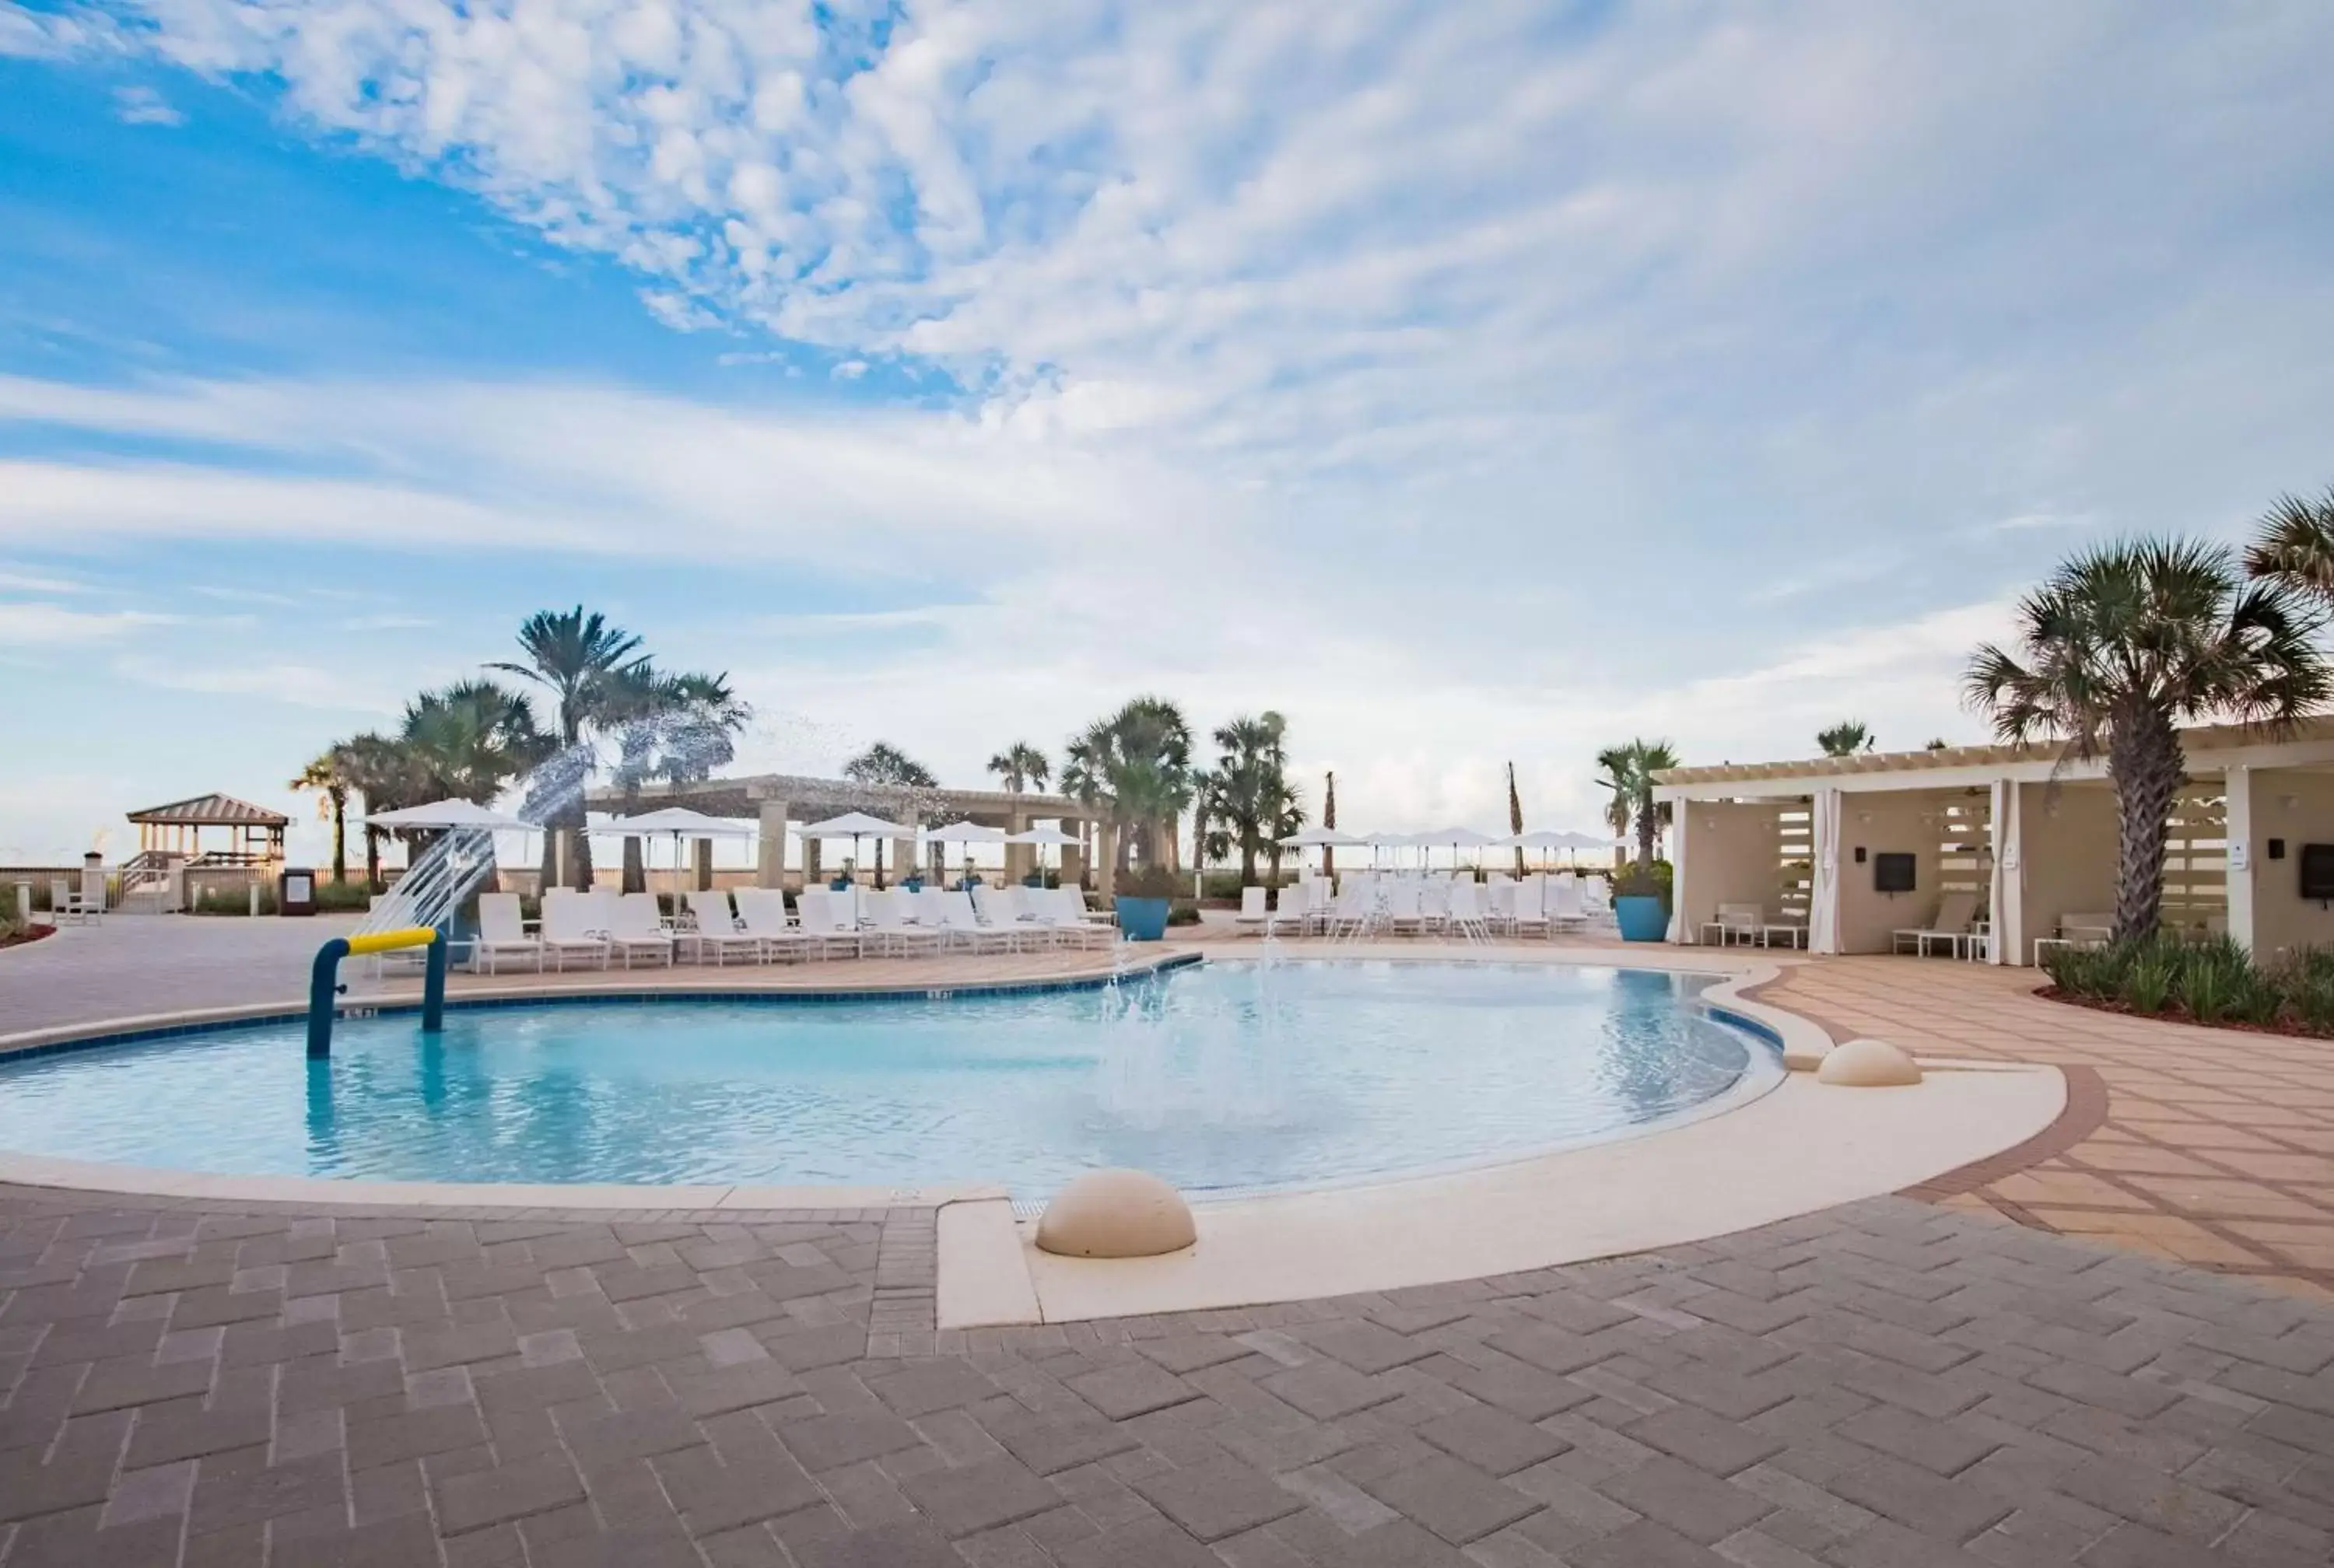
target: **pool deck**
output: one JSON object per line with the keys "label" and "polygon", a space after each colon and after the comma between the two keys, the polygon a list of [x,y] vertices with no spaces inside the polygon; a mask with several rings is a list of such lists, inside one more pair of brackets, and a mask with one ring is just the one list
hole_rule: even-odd
{"label": "pool deck", "polygon": [[[2315,1086],[2324,1047],[2085,1015],[2024,995],[2033,978],[1938,961],[1840,960],[1789,967],[1763,994],[1845,1033],[1887,1034],[1932,1054],[2054,1061],[2098,1085],[2099,1112],[1927,1199],[1880,1198],[1693,1245],[1527,1274],[1262,1307],[967,1332],[936,1328],[936,1210],[918,1206],[766,1213],[353,1210],[0,1187],[0,1568],[44,1563],[930,1564],[1441,1564],[1482,1568],[1921,1568],[1921,1564],[2322,1564],[2334,1536],[2334,1313],[2297,1239],[2215,1224],[2246,1241],[2247,1263],[2050,1233],[2122,1208],[2088,1188],[2017,1186],[2021,1175],[2117,1176],[2113,1192],[2223,1197],[2112,1163],[2116,1146],[2196,1158],[2312,1208],[2334,1152],[2334,1103]],[[0,1032],[297,994],[315,924],[124,920],[0,954]],[[169,962],[133,963],[149,932],[175,946]]]}

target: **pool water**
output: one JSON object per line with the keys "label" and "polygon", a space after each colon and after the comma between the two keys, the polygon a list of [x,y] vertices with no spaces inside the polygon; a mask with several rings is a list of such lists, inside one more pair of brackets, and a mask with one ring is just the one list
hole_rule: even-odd
{"label": "pool water", "polygon": [[309,1063],[296,1022],[90,1048],[0,1066],[0,1149],[209,1172],[479,1182],[765,1183],[1002,1181],[1018,1197],[1042,1197],[1077,1171],[1115,1164],[1145,1168],[1188,1189],[1307,1186],[1497,1159],[1628,1133],[1780,1077],[1774,1049],[1702,1014],[1692,999],[1708,977],[1554,966],[1210,962],[1104,988],[831,1002],[670,1000],[451,1009],[442,1035],[425,1037],[410,1012],[341,1021],[331,1060]]}

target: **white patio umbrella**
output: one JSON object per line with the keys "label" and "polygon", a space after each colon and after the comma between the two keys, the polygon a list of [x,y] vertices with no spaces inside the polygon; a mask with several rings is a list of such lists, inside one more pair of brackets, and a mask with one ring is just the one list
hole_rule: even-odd
{"label": "white patio umbrella", "polygon": [[854,842],[853,860],[855,865],[858,858],[858,840],[871,835],[882,839],[914,839],[917,829],[889,822],[861,812],[852,812],[817,822],[792,826],[790,830],[802,839],[830,839],[848,837]]}
{"label": "white patio umbrella", "polygon": [[686,807],[671,806],[634,815],[613,818],[607,825],[607,832],[646,837],[670,833],[674,840],[673,893],[677,905],[681,894],[681,860],[680,842],[683,838],[753,838],[758,831],[756,825],[740,821],[713,817]]}
{"label": "white patio umbrella", "polygon": [[1367,847],[1370,842],[1368,839],[1333,829],[1311,828],[1283,838],[1278,842],[1285,847],[1309,848]]}
{"label": "white patio umbrella", "polygon": [[449,799],[387,812],[368,813],[364,820],[376,826],[428,830],[445,830],[465,828],[530,832],[540,831],[537,825],[463,800]]}
{"label": "white patio umbrella", "polygon": [[1448,845],[1453,849],[1453,870],[1458,869],[1458,851],[1463,848],[1481,849],[1497,842],[1490,836],[1473,830],[1461,827],[1452,827],[1422,833],[1416,836],[1423,844],[1430,843],[1435,846]]}
{"label": "white patio umbrella", "polygon": [[[1001,842],[1010,844],[1063,847],[1075,845],[1081,842],[1077,837],[1055,827],[1039,826],[1019,833],[1006,836]],[[1042,854],[1039,858],[1042,868]]]}
{"label": "white patio umbrella", "polygon": [[972,844],[980,843],[998,844],[1007,842],[1005,831],[998,827],[976,823],[967,820],[927,830],[923,836],[928,842]]}

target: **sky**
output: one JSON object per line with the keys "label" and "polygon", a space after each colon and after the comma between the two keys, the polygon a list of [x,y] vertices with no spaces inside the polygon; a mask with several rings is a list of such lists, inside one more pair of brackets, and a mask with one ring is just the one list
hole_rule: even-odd
{"label": "sky", "polygon": [[1047,748],[1138,692],[1179,699],[1199,728],[1277,708],[1312,803],[1335,768],[1343,826],[1503,826],[1510,761],[1533,827],[1593,827],[1596,749],[1642,734],[1701,764],[1805,755],[1825,724],[1858,717],[1890,748],[1983,739],[1955,677],[2019,592],[2071,551],[2131,532],[2240,538],[2279,495],[2334,483],[2333,7],[2138,0],[1383,4],[1371,0],[863,4],[856,0],[158,0],[94,8],[0,0],[0,865],[135,847],[124,811],[217,789],[294,812],[300,855],[323,841],[286,780],[333,738],[392,722],[407,697],[506,657],[526,613],[585,603],[641,633],[663,664],[727,671],[758,711],[738,769],[825,772],[881,737],[966,786],[1013,740]]}

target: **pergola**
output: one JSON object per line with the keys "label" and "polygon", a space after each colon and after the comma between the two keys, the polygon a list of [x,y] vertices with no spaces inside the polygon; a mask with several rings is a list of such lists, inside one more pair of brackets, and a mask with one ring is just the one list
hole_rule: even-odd
{"label": "pergola", "polygon": [[[140,852],[186,857],[198,864],[243,866],[279,863],[283,859],[289,816],[237,798],[211,794],[129,813],[128,820],[138,826]],[[205,829],[228,829],[227,848],[205,849],[203,838]]]}

